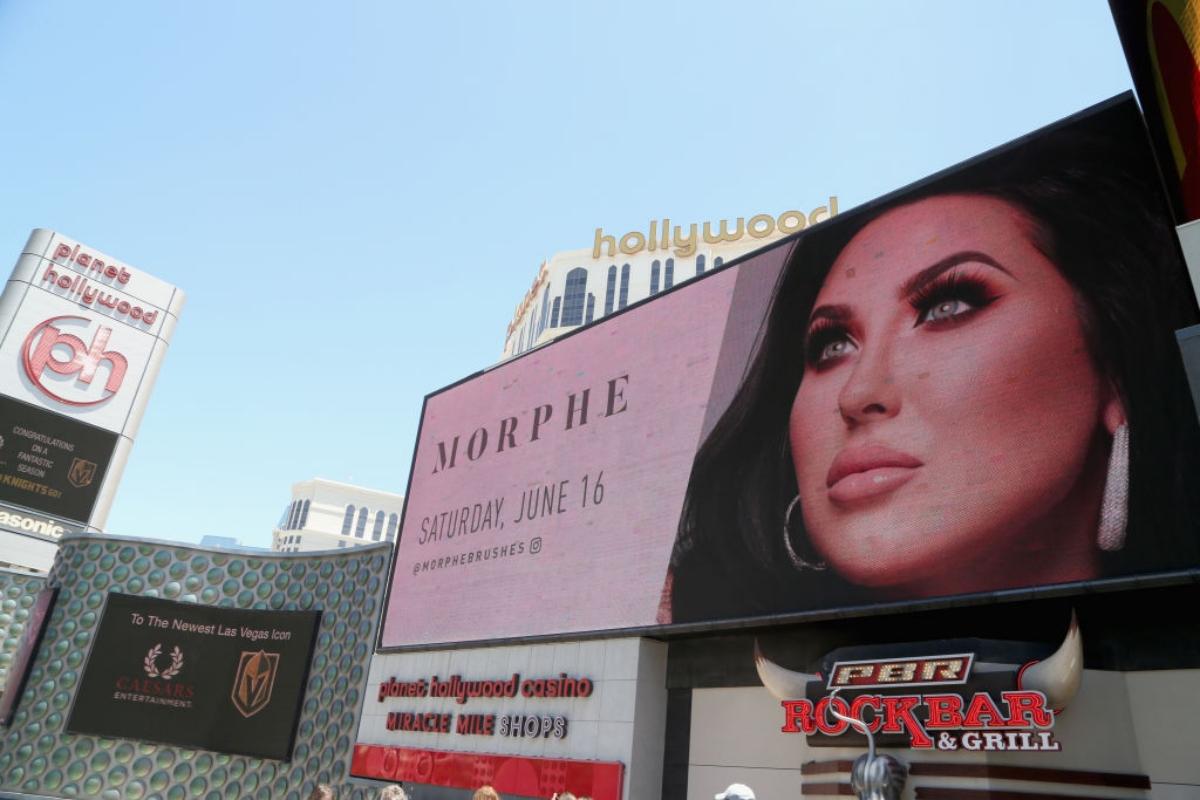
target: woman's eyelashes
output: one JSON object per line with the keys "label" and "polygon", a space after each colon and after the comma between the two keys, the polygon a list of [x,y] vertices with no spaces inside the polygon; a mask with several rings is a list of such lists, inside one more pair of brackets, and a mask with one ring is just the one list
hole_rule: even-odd
{"label": "woman's eyelashes", "polygon": [[963,323],[1000,297],[983,277],[972,275],[961,268],[941,274],[934,280],[911,293],[906,299],[916,314],[913,327],[927,326],[931,327],[950,326]]}
{"label": "woman's eyelashes", "polygon": [[[912,326],[936,330],[953,327],[966,322],[995,301],[1001,296],[985,278],[971,274],[962,268],[947,272],[910,293],[904,300],[914,313]],[[822,316],[812,322],[805,337],[804,348],[805,360],[808,367],[820,370],[832,366],[858,350],[860,345],[853,334],[850,322]]]}

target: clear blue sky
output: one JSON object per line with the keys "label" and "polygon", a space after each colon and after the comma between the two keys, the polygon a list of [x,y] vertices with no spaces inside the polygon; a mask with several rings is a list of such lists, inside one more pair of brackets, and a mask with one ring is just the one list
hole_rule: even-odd
{"label": "clear blue sky", "polygon": [[15,259],[31,227],[51,227],[182,287],[189,297],[108,522],[112,533],[194,541],[209,532],[264,546],[295,481],[317,476],[403,493],[424,395],[497,360],[510,316],[543,259],[560,250],[590,246],[595,227],[618,233],[643,227],[654,217],[696,222],[816,206],[835,193],[843,210],[1129,88],[1131,80],[1104,0],[1043,2],[441,3],[349,2],[18,2],[0,0],[0,141],[5,169],[0,186],[0,251]]}

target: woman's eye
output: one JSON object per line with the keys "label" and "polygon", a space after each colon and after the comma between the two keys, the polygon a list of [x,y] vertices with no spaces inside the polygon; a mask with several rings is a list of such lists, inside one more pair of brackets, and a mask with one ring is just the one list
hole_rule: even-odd
{"label": "woman's eye", "polygon": [[847,339],[836,339],[825,344],[819,353],[816,362],[818,364],[827,363],[841,358],[849,354],[853,349],[853,344]]}
{"label": "woman's eye", "polygon": [[921,314],[918,320],[919,324],[949,320],[975,309],[974,306],[961,299],[953,298],[937,302]]}

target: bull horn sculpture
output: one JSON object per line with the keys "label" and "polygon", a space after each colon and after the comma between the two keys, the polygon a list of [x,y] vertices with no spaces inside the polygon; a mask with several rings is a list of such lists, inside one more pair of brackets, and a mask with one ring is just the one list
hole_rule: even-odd
{"label": "bull horn sculpture", "polygon": [[[830,702],[829,713],[840,720],[848,723],[857,731],[866,737],[868,742],[868,752],[856,758],[851,767],[851,788],[860,800],[900,800],[908,774],[907,767],[897,759],[889,755],[877,755],[873,735],[868,724],[860,718],[855,718],[842,713]],[[831,701],[837,697],[839,689],[834,689],[829,696]]]}
{"label": "bull horn sculpture", "polygon": [[1073,610],[1070,625],[1062,643],[1055,653],[1043,660],[1028,662],[1018,674],[1018,686],[1023,689],[1039,691],[1045,695],[1048,707],[1057,710],[1062,710],[1071,702],[1078,690],[1081,682],[1083,666],[1082,640],[1076,616]]}
{"label": "bull horn sculpture", "polygon": [[806,686],[810,681],[820,681],[820,675],[788,670],[772,662],[763,655],[756,638],[754,645],[754,655],[756,668],[761,681],[768,692],[780,700],[794,700],[806,697]]}

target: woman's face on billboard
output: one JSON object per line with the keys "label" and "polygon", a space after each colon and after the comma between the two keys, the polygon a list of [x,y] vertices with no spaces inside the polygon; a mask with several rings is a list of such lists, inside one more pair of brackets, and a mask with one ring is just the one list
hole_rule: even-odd
{"label": "woman's face on billboard", "polygon": [[944,594],[1089,578],[1098,573],[1095,535],[1111,431],[1123,420],[1119,401],[1089,355],[1076,292],[1034,242],[1035,227],[1023,212],[1003,200],[983,196],[947,194],[899,207],[871,222],[841,251],[820,291],[807,325],[804,347],[805,371],[790,412],[789,433],[805,526],[818,554],[850,581],[910,595]]}

